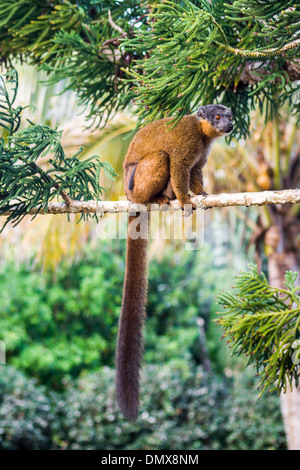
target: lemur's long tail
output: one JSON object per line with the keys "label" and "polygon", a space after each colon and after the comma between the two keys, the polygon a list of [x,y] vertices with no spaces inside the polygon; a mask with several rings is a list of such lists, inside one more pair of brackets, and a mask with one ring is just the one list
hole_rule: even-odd
{"label": "lemur's long tail", "polygon": [[126,419],[130,421],[135,421],[138,415],[139,401],[139,379],[143,347],[143,327],[145,319],[145,305],[147,293],[147,271],[148,267],[147,258],[147,247],[148,229],[147,232],[147,238],[138,238],[134,239],[130,237],[130,224],[135,220],[137,216],[129,216],[129,226],[127,242],[126,265],[122,304],[118,336],[116,358],[116,393],[119,406]]}

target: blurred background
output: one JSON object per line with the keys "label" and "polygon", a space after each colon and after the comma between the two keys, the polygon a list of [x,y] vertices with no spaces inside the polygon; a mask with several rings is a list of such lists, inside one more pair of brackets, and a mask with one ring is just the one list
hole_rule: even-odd
{"label": "blurred background", "polygon": [[[221,312],[215,297],[224,289],[230,289],[239,270],[255,263],[266,272],[278,241],[278,233],[270,207],[236,208],[207,210],[201,218],[203,239],[196,248],[192,240],[152,238],[149,251],[149,287],[140,416],[134,425],[125,421],[116,407],[114,385],[114,358],[125,263],[126,218],[113,214],[100,220],[78,221],[75,216],[51,215],[25,218],[15,229],[8,225],[0,236],[0,340],[5,341],[6,363],[0,366],[0,449],[175,449],[197,450],[212,449],[286,449],[286,440],[281,414],[279,396],[275,393],[266,393],[258,400],[258,381],[253,368],[247,367],[245,358],[233,358],[225,342],[220,340],[223,333],[214,322]],[[136,124],[131,114],[119,113],[101,130],[86,129],[88,111],[78,106],[74,92],[68,91],[60,95],[62,84],[43,86],[44,75],[33,67],[15,62],[20,84],[17,104],[35,106],[24,110],[23,117],[34,121],[64,130],[62,141],[66,154],[72,155],[83,145],[82,159],[96,154],[113,165],[118,176],[115,183],[103,177],[106,201],[124,198],[122,164]],[[251,136],[247,141],[219,139],[214,145],[205,170],[205,190],[210,193],[265,190],[275,187],[278,179],[276,160],[280,151],[286,178],[290,177],[291,165],[300,155],[299,132],[287,106],[275,123],[265,124],[258,110],[251,113]],[[299,248],[298,207],[292,207],[283,215],[291,230],[293,243]],[[172,223],[173,214],[155,219],[153,234],[162,232],[164,224]],[[104,228],[117,225],[119,229],[116,240],[103,236]]]}

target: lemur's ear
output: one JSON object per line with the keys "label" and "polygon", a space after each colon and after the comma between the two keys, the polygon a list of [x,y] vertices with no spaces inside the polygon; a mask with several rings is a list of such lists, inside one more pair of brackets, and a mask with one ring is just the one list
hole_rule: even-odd
{"label": "lemur's ear", "polygon": [[199,118],[205,119],[205,111],[204,106],[200,106],[198,109],[196,114],[199,119],[201,119]]}

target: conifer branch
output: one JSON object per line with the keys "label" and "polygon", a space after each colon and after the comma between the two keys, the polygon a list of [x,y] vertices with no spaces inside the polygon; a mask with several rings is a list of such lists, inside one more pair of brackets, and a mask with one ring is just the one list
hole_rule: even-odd
{"label": "conifer branch", "polygon": [[[114,180],[116,175],[113,168],[109,162],[102,162],[98,156],[94,156],[81,161],[77,156],[83,151],[82,147],[73,157],[67,157],[61,144],[62,131],[55,130],[45,125],[37,125],[28,120],[29,126],[19,130],[22,108],[13,106],[18,90],[18,73],[14,70],[6,75],[6,80],[0,76],[0,127],[8,134],[6,138],[0,137],[0,215],[6,214],[8,216],[0,231],[11,221],[16,226],[32,209],[36,216],[39,212],[47,210],[49,203],[61,195],[67,207],[75,200],[82,200],[99,199],[105,189],[100,184],[100,171],[104,172],[108,178]],[[39,158],[48,155],[48,169],[43,169],[38,163]]]}
{"label": "conifer branch", "polygon": [[292,389],[293,379],[297,387],[300,379],[300,297],[296,292],[300,290],[296,285],[297,274],[287,271],[285,277],[285,289],[274,288],[269,285],[266,277],[263,273],[259,274],[255,266],[250,266],[249,272],[240,272],[236,279],[236,284],[233,288],[235,292],[223,292],[216,299],[223,307],[226,313],[216,321],[224,331],[223,338],[226,338],[232,349],[232,354],[237,356],[244,355],[248,358],[248,364],[254,364],[261,379],[259,386],[260,395],[267,389],[275,389],[286,392],[288,384]]}
{"label": "conifer branch", "polygon": [[[236,118],[235,137],[246,137],[249,133],[249,117],[250,109],[263,100],[266,105],[263,112],[266,120],[272,119],[278,112],[278,108],[288,101],[295,116],[299,119],[299,103],[294,97],[299,91],[300,85],[296,81],[299,76],[299,69],[293,65],[299,57],[300,6],[288,3],[283,11],[279,1],[273,2],[271,9],[268,2],[253,0],[249,2],[238,0],[229,3],[219,2],[194,2],[187,0],[180,2],[166,0],[156,5],[151,17],[155,20],[151,31],[144,29],[132,38],[124,39],[123,45],[127,51],[137,51],[140,55],[143,51],[148,54],[141,60],[136,60],[135,66],[125,70],[134,86],[131,89],[133,99],[137,107],[137,113],[140,124],[168,116],[176,116],[172,122],[176,125],[184,115],[194,110],[196,105],[209,103],[213,101],[221,103],[233,109]],[[280,93],[280,103],[273,98]]]}
{"label": "conifer branch", "polygon": [[[299,120],[299,100],[294,98],[299,92],[299,60],[300,6],[293,0],[283,2],[279,0],[234,0],[229,2],[201,0],[165,0],[161,2],[153,0],[152,4],[130,0],[120,2],[83,0],[79,2],[54,0],[50,2],[35,2],[28,8],[28,0],[1,0],[0,5],[0,16],[1,60],[9,60],[21,55],[49,73],[48,83],[56,83],[67,78],[65,90],[71,89],[76,91],[79,102],[91,110],[88,119],[98,126],[102,126],[118,111],[127,110],[134,102],[140,124],[167,116],[175,116],[177,122],[186,114],[195,110],[198,105],[217,102],[234,109],[235,124],[235,138],[249,136],[249,112],[256,104],[262,109],[266,120],[272,119],[284,103],[288,102],[294,115]],[[280,95],[280,100],[273,98]]]}

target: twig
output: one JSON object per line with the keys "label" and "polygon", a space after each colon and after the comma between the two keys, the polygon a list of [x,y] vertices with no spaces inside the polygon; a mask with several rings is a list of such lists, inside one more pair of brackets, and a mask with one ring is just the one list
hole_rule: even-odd
{"label": "twig", "polygon": [[109,10],[108,10],[108,19],[111,26],[111,27],[121,33],[121,34],[126,36],[126,34],[119,25],[116,24],[113,20],[111,15],[111,11]]}
{"label": "twig", "polygon": [[271,57],[283,54],[287,51],[299,47],[300,43],[300,38],[293,41],[280,48],[273,48],[260,51],[243,50],[229,46],[228,44],[223,44],[216,41],[215,42],[218,46],[234,54],[234,55],[238,55],[243,57],[256,58],[263,58],[271,56]]}
{"label": "twig", "polygon": [[[49,203],[47,211],[38,207],[31,210],[27,213],[33,215],[37,213],[42,214],[55,214],[78,213],[98,213],[98,214],[126,212],[143,212],[148,210],[155,211],[175,211],[182,210],[181,206],[178,200],[171,201],[170,205],[149,204],[145,205],[130,202],[126,200],[114,201],[79,201],[73,200],[67,204],[65,203]],[[207,209],[218,207],[245,206],[259,206],[271,204],[300,204],[300,189],[291,189],[289,190],[273,191],[253,192],[237,193],[229,194],[225,193],[203,196],[195,196],[191,198],[192,202],[196,204],[198,208]],[[10,210],[1,215],[10,215]]]}

